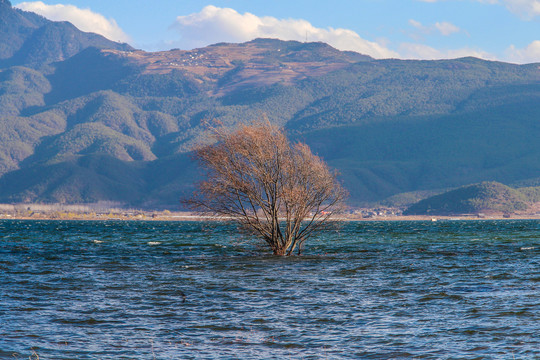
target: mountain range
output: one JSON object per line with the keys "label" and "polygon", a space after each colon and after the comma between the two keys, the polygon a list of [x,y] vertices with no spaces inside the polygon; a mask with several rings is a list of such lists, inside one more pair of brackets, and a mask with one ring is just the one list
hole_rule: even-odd
{"label": "mountain range", "polygon": [[132,206],[151,208],[178,208],[180,198],[188,196],[200,174],[189,156],[193,146],[206,139],[208,121],[216,120],[228,127],[265,118],[284,127],[292,139],[305,142],[334,168],[338,169],[353,206],[396,198],[403,194],[431,194],[481,181],[496,181],[510,185],[537,183],[540,173],[540,64],[519,65],[471,58],[431,61],[386,59],[381,61],[358,53],[339,51],[326,44],[260,39],[240,44],[221,43],[199,49],[147,52],[110,41],[99,35],[82,32],[68,22],[52,22],[38,15],[13,8],[8,0],[0,0],[0,202],[39,202],[84,203],[106,200]]}

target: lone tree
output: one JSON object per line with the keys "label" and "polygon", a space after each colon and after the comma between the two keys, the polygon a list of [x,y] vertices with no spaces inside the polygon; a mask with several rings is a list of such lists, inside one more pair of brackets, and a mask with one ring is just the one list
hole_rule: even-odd
{"label": "lone tree", "polygon": [[275,255],[291,255],[297,247],[299,255],[304,242],[317,231],[327,227],[332,221],[332,216],[340,210],[347,193],[337,181],[335,174],[318,156],[314,155],[306,144],[300,143],[292,144],[281,129],[268,123],[243,126],[233,133],[215,129],[216,143],[200,147],[195,152],[195,157],[204,170],[206,179],[199,183],[193,197],[188,203],[197,209],[233,219],[263,239],[270,247]]}

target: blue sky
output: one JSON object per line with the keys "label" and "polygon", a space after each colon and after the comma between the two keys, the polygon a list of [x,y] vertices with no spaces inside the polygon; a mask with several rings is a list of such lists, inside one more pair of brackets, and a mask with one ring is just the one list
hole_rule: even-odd
{"label": "blue sky", "polygon": [[49,2],[22,2],[12,1],[14,6],[39,13],[50,20],[69,20],[82,30],[96,32],[114,40],[125,41],[138,48],[150,51],[163,50],[174,48],[189,49],[219,42],[243,42],[258,37],[270,37],[292,40],[324,41],[341,50],[353,50],[378,58],[433,59],[474,56],[486,59],[522,63],[540,62],[540,0],[334,0],[330,1],[312,0],[153,0],[54,0]]}

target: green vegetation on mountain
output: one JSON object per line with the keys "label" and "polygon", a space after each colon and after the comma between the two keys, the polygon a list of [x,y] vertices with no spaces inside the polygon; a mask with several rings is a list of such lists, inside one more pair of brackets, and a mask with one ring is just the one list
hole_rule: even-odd
{"label": "green vegetation on mountain", "polygon": [[24,12],[14,9],[9,0],[0,0],[0,59],[4,60],[13,57],[18,50],[22,47],[26,39],[28,39],[36,29],[44,25],[48,22],[46,19],[36,14],[28,12]]}
{"label": "green vegetation on mountain", "polygon": [[[241,44],[217,44],[202,49],[147,53],[78,30],[70,24],[51,22],[35,14],[13,9],[7,0],[0,0],[0,134],[0,201],[52,201],[81,202],[112,199],[129,204],[176,205],[179,197],[190,191],[198,175],[188,155],[194,145],[205,139],[205,121],[214,120],[231,127],[266,116],[272,123],[284,126],[291,137],[305,142],[331,165],[340,171],[352,205],[384,201],[403,206],[443,190],[484,181],[497,181],[532,188],[540,173],[540,72],[538,64],[518,65],[469,58],[435,61],[376,60],[357,53],[339,51],[325,44],[259,39]],[[125,169],[130,179],[117,176],[117,169]],[[99,175],[93,162],[104,158]],[[76,180],[85,186],[68,185]],[[127,191],[119,191],[124,181]]]}
{"label": "green vegetation on mountain", "polygon": [[136,71],[128,65],[115,58],[102,53],[97,49],[93,48],[89,48],[67,60],[56,65],[54,73],[48,76],[52,89],[46,95],[45,99],[48,104],[55,104],[67,100],[74,99],[81,96],[85,96],[101,90],[109,89],[118,81]]}
{"label": "green vegetation on mountain", "polygon": [[540,202],[540,186],[536,186],[538,187],[529,187],[519,188],[518,190],[531,202]]}
{"label": "green vegetation on mountain", "polygon": [[41,107],[45,105],[44,94],[51,90],[50,84],[43,74],[28,68],[20,67],[13,67],[0,72],[0,107],[2,115],[7,116],[16,116],[20,114],[22,110],[34,107]]}
{"label": "green vegetation on mountain", "polygon": [[347,188],[358,190],[350,192],[353,199],[375,201],[403,192],[444,189],[493,179],[509,184],[518,180],[536,178],[540,172],[540,147],[537,115],[540,111],[540,104],[524,102],[513,106],[502,106],[485,111],[439,116],[403,118],[390,122],[386,120],[363,125],[353,125],[323,129],[303,134],[302,138],[319,154],[323,154],[330,165],[340,169]]}
{"label": "green vegetation on mountain", "polygon": [[469,214],[489,212],[508,213],[527,209],[528,205],[527,198],[524,194],[517,190],[496,182],[483,182],[479,184],[466,186],[438,195],[423,200],[408,208],[404,213],[406,215],[446,215]]}

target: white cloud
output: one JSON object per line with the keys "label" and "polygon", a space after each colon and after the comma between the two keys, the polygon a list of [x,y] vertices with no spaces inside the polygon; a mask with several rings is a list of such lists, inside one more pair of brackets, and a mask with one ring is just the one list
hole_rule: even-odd
{"label": "white cloud", "polygon": [[[438,31],[441,35],[446,36],[452,35],[453,33],[457,33],[461,32],[461,29],[455,25],[449,22],[438,22],[432,25],[426,26],[420,22],[413,19],[409,19],[409,24],[416,29],[421,33],[427,35],[431,34]],[[410,35],[414,38],[417,38],[418,36],[414,34]]]}
{"label": "white cloud", "polygon": [[369,55],[376,58],[384,58],[395,57],[399,55],[386,47],[381,43],[369,41],[362,38],[355,32],[347,29],[321,28],[315,27],[306,20],[298,19],[279,19],[272,17],[260,17],[250,13],[239,14],[236,10],[228,8],[221,8],[210,5],[203,8],[201,12],[178,17],[172,27],[180,33],[181,37],[178,46],[185,48],[192,48],[204,46],[212,43],[225,42],[242,42],[251,40],[255,38],[278,38],[284,40],[290,40],[305,41],[306,37],[308,41],[319,41],[327,43],[341,50],[350,50]]}
{"label": "white cloud", "polygon": [[447,22],[437,22],[434,26],[442,35],[447,36],[451,35],[451,34],[460,32],[460,28],[451,23]]}
{"label": "white cloud", "polygon": [[34,12],[52,21],[69,21],[78,28],[83,31],[96,33],[114,41],[129,42],[130,39],[117,24],[114,19],[106,19],[103,15],[93,12],[89,9],[81,9],[72,5],[61,5],[63,4],[49,5],[37,0],[37,2],[23,2],[14,6],[20,9],[26,11]]}
{"label": "white cloud", "polygon": [[[540,0],[475,0],[482,3],[493,4],[502,4],[506,6],[508,10],[526,19],[531,19],[535,17],[540,15]],[[417,0],[422,2],[433,3],[443,1],[447,0]]]}
{"label": "white cloud", "polygon": [[400,52],[403,59],[421,59],[426,60],[449,59],[467,57],[471,56],[488,60],[496,60],[495,56],[484,51],[467,48],[444,50],[439,50],[424,44],[412,43],[402,43],[400,46]]}
{"label": "white cloud", "polygon": [[422,24],[419,22],[413,19],[410,19],[409,22],[410,25],[418,29],[422,29],[424,28]]}
{"label": "white cloud", "polygon": [[400,46],[400,51],[402,54],[402,58],[411,59],[438,59],[442,58],[442,54],[437,50],[429,46],[423,44],[415,43],[402,43]]}
{"label": "white cloud", "polygon": [[530,19],[536,16],[540,15],[540,0],[502,0],[508,9],[513,12],[520,15],[525,18]]}
{"label": "white cloud", "polygon": [[506,51],[506,55],[509,61],[517,63],[531,63],[540,62],[540,41],[536,40],[531,43],[526,47],[522,49],[518,49],[513,45],[509,47]]}

